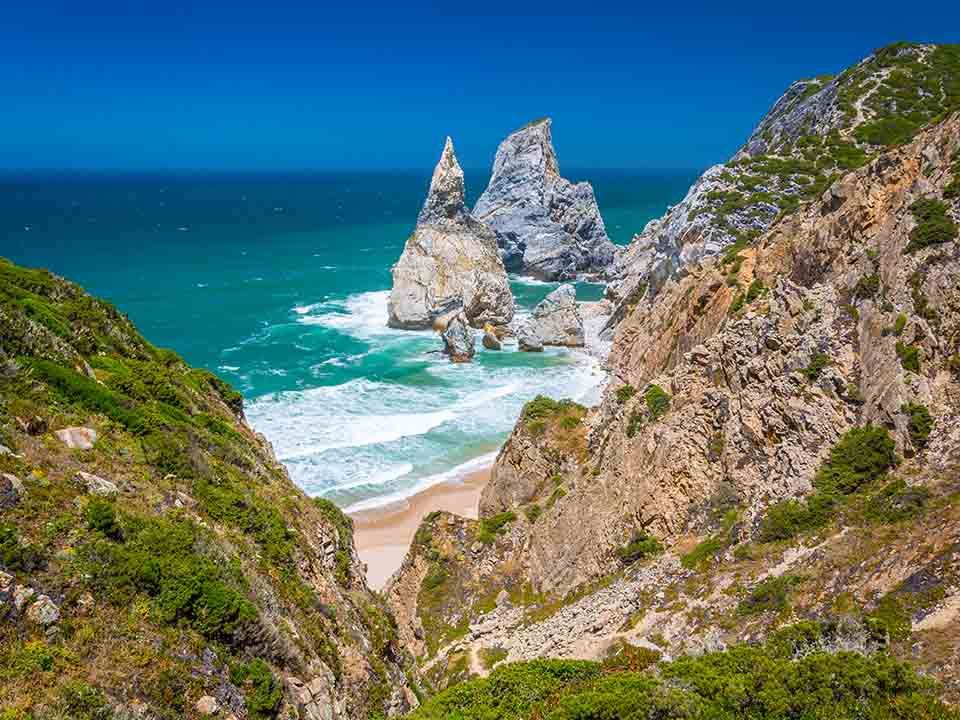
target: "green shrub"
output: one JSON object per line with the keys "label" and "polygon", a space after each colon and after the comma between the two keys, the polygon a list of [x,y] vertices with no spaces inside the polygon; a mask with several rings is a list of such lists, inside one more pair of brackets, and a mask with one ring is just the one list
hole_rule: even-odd
{"label": "green shrub", "polygon": [[655,538],[644,533],[637,533],[629,543],[617,549],[617,554],[620,560],[625,564],[631,564],[645,558],[658,554],[663,551],[663,547]]}
{"label": "green shrub", "polygon": [[930,493],[926,488],[908,486],[904,480],[898,479],[889,483],[870,499],[866,506],[866,516],[872,519],[883,522],[897,522],[915,517],[923,511],[930,497]]}
{"label": "green shrub", "polygon": [[895,351],[904,369],[919,374],[920,372],[920,351],[918,347],[898,341],[895,346]]}
{"label": "green shrub", "polygon": [[943,196],[948,199],[955,199],[960,198],[960,175],[954,177],[948,185],[944,189]]}
{"label": "green shrub", "polygon": [[[542,660],[498,665],[488,677],[457,684],[432,697],[411,714],[411,720],[633,720],[827,720],[952,720],[957,714],[938,699],[936,684],[916,674],[905,664],[884,653],[865,655],[848,651],[826,652],[821,648],[835,644],[836,631],[824,623],[806,622],[777,631],[764,645],[737,645],[721,652],[682,656],[672,662],[660,662],[656,672],[646,671],[657,659],[641,652],[636,662],[600,664],[588,661]],[[780,596],[773,591],[768,598],[775,606]]]}
{"label": "green shrub", "polygon": [[901,336],[904,329],[906,325],[908,319],[906,315],[900,312],[897,317],[893,329],[893,334],[898,337]]}
{"label": "green shrub", "polygon": [[768,508],[760,524],[758,538],[762,543],[790,539],[799,534],[822,527],[831,520],[842,497],[853,493],[883,476],[896,462],[895,445],[885,428],[868,426],[850,429],[831,450],[829,458],[821,465],[813,481],[814,492],[803,501],[793,500],[782,501]]}
{"label": "green shrub", "polygon": [[481,660],[484,666],[488,670],[508,656],[508,651],[500,647],[493,647],[491,648],[482,648],[480,651]]}
{"label": "green shrub", "polygon": [[901,411],[909,416],[908,425],[908,430],[912,443],[918,450],[923,449],[926,445],[933,426],[933,420],[929,411],[925,405],[914,403],[908,403],[901,406]]}
{"label": "green shrub", "polygon": [[616,394],[617,402],[622,405],[631,399],[636,393],[636,388],[630,384],[626,384],[617,389]]}
{"label": "green shrub", "polygon": [[746,303],[751,303],[763,294],[766,290],[764,283],[758,279],[754,279],[749,286],[745,296]]}
{"label": "green shrub", "polygon": [[84,509],[84,515],[89,528],[99,532],[110,539],[120,539],[122,532],[113,503],[103,498],[94,496],[88,501]]}
{"label": "green shrub", "polygon": [[76,680],[68,680],[59,689],[57,707],[63,711],[63,716],[72,720],[109,720],[115,716],[107,702],[105,695],[98,689],[82,681]]}
{"label": "green shrub", "polygon": [[561,487],[557,487],[548,499],[546,505],[547,510],[552,509],[555,503],[567,495],[566,491]]}
{"label": "green shrub", "polygon": [[628,438],[633,438],[643,425],[645,420],[645,414],[637,410],[633,410],[629,416],[625,432]]}
{"label": "green shrub", "polygon": [[477,535],[477,539],[484,544],[489,544],[495,541],[497,536],[506,532],[507,526],[515,520],[517,516],[513,511],[505,511],[491,517],[480,520],[480,527]]}
{"label": "green shrub", "polygon": [[885,474],[896,463],[895,444],[885,428],[869,425],[849,430],[831,450],[828,460],[822,464],[812,483],[818,492],[825,493],[850,494]]}
{"label": "green shrub", "polygon": [[922,199],[916,201],[910,206],[910,210],[918,224],[910,233],[910,239],[905,251],[909,253],[936,244],[947,242],[956,239],[958,235],[958,228],[947,213],[948,207],[941,201],[930,199]]}
{"label": "green shrub", "polygon": [[875,273],[868,275],[862,276],[853,288],[853,293],[856,298],[861,299],[873,298],[878,293],[880,286],[880,280],[878,275]]}
{"label": "green shrub", "polygon": [[664,391],[659,385],[651,384],[644,393],[644,399],[646,403],[650,420],[655,421],[669,410],[671,402],[671,396]]}
{"label": "green shrub", "polygon": [[282,688],[265,662],[258,657],[247,663],[238,665],[231,669],[231,682],[244,689],[245,703],[248,714],[254,720],[264,720],[276,717],[282,700]]}
{"label": "green shrub", "polygon": [[10,524],[0,523],[0,565],[9,570],[29,572],[42,566],[43,559],[39,550],[32,545],[22,543],[18,535],[16,527]]}
{"label": "green shrub", "polygon": [[150,597],[156,620],[162,623],[186,622],[208,638],[229,641],[237,631],[255,621],[257,612],[241,592],[243,581],[237,569],[230,573],[221,559],[207,556],[198,549],[204,546],[199,529],[188,520],[159,518],[141,519],[127,517],[124,523],[123,541],[118,543],[102,538],[85,543],[78,550],[79,568],[92,585],[117,605],[127,605],[138,593]]}
{"label": "green shrub", "polygon": [[534,503],[529,505],[524,508],[524,513],[527,518],[529,522],[534,523],[539,518],[542,513],[542,509],[539,505]]}
{"label": "green shrub", "polygon": [[422,583],[422,590],[429,592],[436,589],[445,583],[449,576],[445,566],[441,563],[434,563],[429,569]]}
{"label": "green shrub", "polygon": [[760,582],[752,589],[747,597],[740,601],[737,610],[740,615],[751,615],[769,611],[781,611],[787,608],[788,591],[802,580],[798,576],[792,575],[783,575],[776,577],[769,577]]}
{"label": "green shrub", "polygon": [[813,353],[807,366],[801,369],[801,373],[810,381],[814,381],[819,377],[823,370],[830,362],[829,356],[818,350]]}
{"label": "green shrub", "polygon": [[728,311],[730,315],[733,315],[739,313],[745,305],[745,297],[743,293],[737,293],[737,294],[732,301]]}

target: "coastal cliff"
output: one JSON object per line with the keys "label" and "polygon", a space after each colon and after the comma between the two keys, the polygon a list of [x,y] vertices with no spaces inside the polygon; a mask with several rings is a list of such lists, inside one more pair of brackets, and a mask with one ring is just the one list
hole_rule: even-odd
{"label": "coastal cliff", "polygon": [[604,277],[614,261],[617,249],[608,238],[590,183],[572,183],[561,176],[552,140],[550,118],[545,118],[531,123],[508,136],[498,147],[489,184],[474,207],[473,216],[495,231],[507,269],[545,280],[570,280],[581,274],[590,274]]}
{"label": "coastal cliff", "polygon": [[454,153],[452,141],[447,137],[441,157],[434,171],[428,195],[417,221],[417,225],[392,271],[393,283],[388,303],[389,326],[405,329],[426,329],[438,322],[444,323],[462,310],[468,322],[476,328],[486,325],[505,326],[512,320],[514,311],[513,297],[494,234],[484,225],[473,218],[465,206],[464,175]]}
{"label": "coastal cliff", "polygon": [[[511,661],[548,657],[613,661],[644,651],[664,660],[690,653],[723,653],[741,643],[775,637],[776,628],[804,619],[859,627],[847,647],[907,659],[943,682],[951,698],[960,684],[955,672],[957,508],[955,498],[960,442],[953,419],[960,413],[956,339],[960,336],[957,224],[960,214],[960,47],[899,44],[879,51],[839,76],[794,84],[732,162],[706,172],[681,204],[647,227],[620,260],[621,280],[610,290],[619,307],[611,320],[610,383],[598,408],[540,397],[529,404],[497,458],[476,522],[442,514],[427,519],[401,570],[385,590],[403,641],[437,688],[492,671],[503,683]],[[455,693],[442,694],[418,716],[437,717],[431,707],[462,708]]]}
{"label": "coastal cliff", "polygon": [[364,719],[373,714],[398,714],[416,705],[412,660],[395,641],[394,620],[379,597],[365,588],[364,569],[355,552],[350,520],[328,501],[312,500],[293,484],[266,440],[246,425],[241,395],[211,373],[190,367],[174,353],[151,346],[123,314],[55,275],[0,261],[0,613],[0,704],[4,717],[83,718],[283,717]]}

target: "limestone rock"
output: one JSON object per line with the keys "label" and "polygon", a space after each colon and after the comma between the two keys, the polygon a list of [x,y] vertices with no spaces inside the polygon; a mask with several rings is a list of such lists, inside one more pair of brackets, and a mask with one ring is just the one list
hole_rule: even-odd
{"label": "limestone rock", "polygon": [[86,488],[87,493],[108,497],[116,495],[119,491],[117,485],[113,482],[93,474],[82,471],[78,471],[74,478],[76,483]]}
{"label": "limestone rock", "polygon": [[444,353],[450,356],[452,362],[469,362],[475,354],[475,338],[464,313],[462,312],[452,317],[442,335],[444,346]]}
{"label": "limestone rock", "polygon": [[36,592],[33,588],[23,585],[16,585],[12,594],[14,605],[17,611],[22,611],[25,606],[34,596]]}
{"label": "limestone rock", "polygon": [[516,326],[516,337],[518,342],[518,346],[521,351],[532,352],[543,352],[543,342],[533,324],[529,321],[525,321]]}
{"label": "limestone rock", "polygon": [[11,456],[15,454],[12,450],[4,445],[0,444],[0,456]]}
{"label": "limestone rock", "polygon": [[497,151],[489,184],[474,207],[474,216],[495,231],[508,269],[548,280],[574,279],[580,273],[605,274],[614,262],[616,248],[607,236],[590,184],[585,182],[574,184],[561,177],[551,135],[551,121],[546,117],[512,133],[500,145]]}
{"label": "limestone rock", "polygon": [[575,287],[570,284],[564,284],[553,291],[535,307],[531,318],[537,333],[543,345],[553,345],[579,347],[584,345],[584,331],[583,320],[577,307]]}
{"label": "limestone rock", "polygon": [[472,217],[465,205],[463,174],[455,156],[451,139],[447,139],[441,158],[434,172],[429,192],[416,226],[392,272],[393,284],[388,304],[388,325],[403,329],[428,329],[437,321],[445,321],[462,309],[471,325],[481,327],[486,323],[505,325],[512,319],[514,310],[513,297],[494,233]]}
{"label": "limestone rock", "polygon": [[60,617],[60,613],[59,609],[56,605],[47,595],[41,594],[37,598],[28,608],[26,612],[27,619],[36,624],[44,626],[48,626],[57,622]]}
{"label": "limestone rock", "polygon": [[13,575],[0,571],[0,602],[5,603],[11,598],[15,587],[15,579]]}
{"label": "limestone rock", "polygon": [[502,349],[502,345],[500,341],[492,330],[485,330],[482,341],[484,348],[497,351]]}
{"label": "limestone rock", "polygon": [[208,695],[204,695],[199,699],[195,705],[196,711],[201,715],[207,716],[217,714],[220,709],[220,705],[216,698]]}
{"label": "limestone rock", "polygon": [[85,450],[92,449],[98,438],[98,434],[94,429],[85,427],[69,427],[55,431],[56,437],[62,441],[68,448]]}
{"label": "limestone rock", "polygon": [[23,482],[16,476],[9,473],[0,473],[0,508],[6,507],[10,507],[18,502],[24,490]]}

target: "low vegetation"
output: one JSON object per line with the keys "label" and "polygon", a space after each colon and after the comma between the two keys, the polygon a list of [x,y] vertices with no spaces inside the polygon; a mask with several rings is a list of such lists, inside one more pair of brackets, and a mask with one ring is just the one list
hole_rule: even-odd
{"label": "low vegetation", "polygon": [[477,535],[477,539],[482,543],[487,544],[491,544],[496,540],[497,536],[505,533],[510,523],[517,519],[516,514],[512,511],[507,511],[481,520]]}
{"label": "low vegetation", "polygon": [[923,249],[930,246],[955,240],[958,235],[958,228],[948,214],[948,206],[940,201],[932,199],[922,199],[914,202],[910,207],[910,211],[918,225],[911,232],[909,242],[906,249],[908,253]]}
{"label": "low vegetation", "polygon": [[814,492],[803,500],[786,500],[769,507],[761,522],[758,537],[761,542],[767,542],[790,539],[801,533],[823,527],[832,519],[842,499],[884,476],[896,463],[895,446],[886,429],[869,425],[849,430],[831,450],[829,458],[822,464],[813,481]]}
{"label": "low vegetation", "polygon": [[631,564],[646,558],[651,557],[662,552],[664,548],[657,539],[644,533],[637,533],[627,544],[617,549],[617,555],[623,564]]}
{"label": "low vegetation", "polygon": [[[829,652],[831,628],[824,624],[807,622],[781,630],[763,645],[739,645],[723,651],[658,663],[646,654],[633,670],[630,664],[566,660],[539,660],[497,666],[489,677],[461,683],[428,700],[412,716],[413,720],[519,720],[533,717],[545,720],[637,720],[651,717],[660,720],[726,719],[781,720],[788,718],[827,718],[843,720],[910,718],[914,720],[950,720],[958,715],[937,698],[937,686],[883,652],[866,655],[849,651]],[[776,605],[781,596],[778,589],[759,602]]]}

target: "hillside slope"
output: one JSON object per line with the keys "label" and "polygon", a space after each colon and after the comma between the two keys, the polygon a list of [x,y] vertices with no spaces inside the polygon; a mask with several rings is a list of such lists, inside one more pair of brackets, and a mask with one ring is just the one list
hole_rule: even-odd
{"label": "hillside slope", "polygon": [[176,354],[150,346],[122,314],[61,278],[0,260],[0,605],[5,621],[0,628],[0,716],[7,718],[183,718],[216,712],[222,717],[250,718],[295,717],[360,718],[404,711],[418,702],[405,676],[413,667],[394,639],[393,620],[377,596],[367,590],[354,546],[350,521],[330,503],[311,501],[290,480],[266,441],[244,422],[241,396],[211,373],[190,368]]}
{"label": "hillside slope", "polygon": [[[761,639],[783,624],[807,617],[880,623],[894,656],[910,659],[943,681],[954,698],[958,688],[957,472],[960,444],[955,422],[960,410],[960,253],[956,244],[960,205],[960,115],[920,117],[910,133],[776,217],[750,244],[745,239],[662,276],[656,292],[623,299],[608,362],[613,377],[600,406],[591,410],[542,398],[528,405],[496,461],[493,476],[483,495],[479,522],[444,515],[428,518],[402,568],[387,589],[402,640],[439,688],[503,662],[544,657],[601,659],[625,643],[674,657]],[[767,143],[780,143],[786,131],[764,122]],[[911,46],[893,51],[933,53],[939,49]]]}

